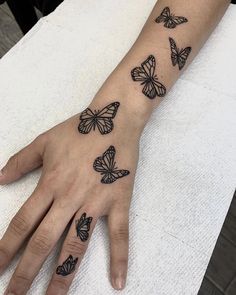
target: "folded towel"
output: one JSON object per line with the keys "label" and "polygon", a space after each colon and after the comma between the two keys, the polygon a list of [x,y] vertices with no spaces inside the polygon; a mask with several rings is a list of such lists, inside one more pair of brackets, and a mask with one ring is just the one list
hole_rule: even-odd
{"label": "folded towel", "polygon": [[[199,55],[154,113],[144,131],[141,142],[139,163],[130,213],[130,251],[129,274],[126,289],[119,294],[136,295],[196,295],[231,201],[236,181],[236,97],[235,76],[236,60],[234,56],[236,49],[236,44],[233,39],[236,32],[236,7],[232,6]],[[28,143],[40,133],[80,111],[87,106],[102,83],[132,44],[154,5],[155,0],[99,0],[67,0],[62,3],[54,13],[40,20],[37,24],[0,62],[0,148],[0,165],[4,164],[8,157]],[[109,252],[106,223],[101,218],[94,232],[87,252],[69,294],[103,295],[118,294],[111,287],[108,280]],[[3,234],[12,217],[34,189],[41,171],[36,171],[16,183],[0,188],[0,233]],[[33,284],[29,294],[38,295],[44,294],[47,284],[56,265],[56,258],[60,249],[59,245],[49,257]],[[0,293],[3,293],[19,258],[20,253],[0,279]]]}

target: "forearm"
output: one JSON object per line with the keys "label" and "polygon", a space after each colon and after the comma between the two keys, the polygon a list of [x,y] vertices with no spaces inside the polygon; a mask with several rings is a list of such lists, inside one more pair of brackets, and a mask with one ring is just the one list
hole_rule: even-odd
{"label": "forearm", "polygon": [[[126,111],[138,116],[140,120],[140,124],[144,126],[152,111],[160,102],[168,92],[181,74],[192,61],[208,38],[224,14],[230,2],[229,0],[201,0],[197,1],[193,0],[159,0],[155,6],[138,38],[130,50],[102,87],[95,98],[105,97],[109,98],[114,97],[122,104],[126,106]],[[143,91],[143,87],[147,86],[147,81],[140,81],[134,77],[136,67],[142,67],[141,64],[151,55],[154,57],[156,62],[155,74],[158,81],[163,88],[156,91],[156,96],[154,92],[148,97],[148,91]],[[165,27],[173,23],[167,23],[165,19],[161,18],[159,23],[155,21],[166,7],[170,8],[170,13],[176,16],[180,16],[188,19],[172,28]],[[171,49],[171,37],[175,42],[180,54],[181,49],[189,48],[186,56],[186,63],[173,65],[174,61],[172,56],[173,52],[173,45]],[[151,87],[149,83],[148,87]]]}

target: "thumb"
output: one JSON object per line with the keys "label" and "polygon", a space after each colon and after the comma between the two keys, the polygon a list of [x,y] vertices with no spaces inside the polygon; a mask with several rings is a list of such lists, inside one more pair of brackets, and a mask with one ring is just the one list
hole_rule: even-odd
{"label": "thumb", "polygon": [[18,152],[9,158],[6,164],[0,171],[0,185],[7,184],[12,182],[20,178],[27,173],[38,167],[42,165],[43,157],[42,159],[45,143],[45,135],[43,134],[38,136],[35,140]]}

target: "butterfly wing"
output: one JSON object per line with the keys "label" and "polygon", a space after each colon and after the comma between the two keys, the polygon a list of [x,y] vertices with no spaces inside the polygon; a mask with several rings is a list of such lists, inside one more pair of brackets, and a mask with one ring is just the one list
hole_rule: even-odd
{"label": "butterfly wing", "polygon": [[173,38],[169,38],[170,45],[171,49],[171,58],[173,66],[174,66],[178,63],[179,51],[175,42]]}
{"label": "butterfly wing", "polygon": [[154,80],[147,83],[145,85],[142,91],[144,95],[146,95],[148,98],[153,99],[157,96],[161,97],[165,96],[166,92],[166,90],[165,86],[156,79],[154,79]]}
{"label": "butterfly wing", "polygon": [[83,134],[88,134],[94,126],[95,123],[94,118],[95,114],[93,113],[91,109],[88,108],[82,112],[80,116],[80,119],[81,121],[78,127],[79,132]]}
{"label": "butterfly wing", "polygon": [[83,213],[80,219],[76,221],[76,226],[77,236],[79,236],[81,240],[82,241],[86,241],[88,239],[89,235],[90,225],[92,221],[92,217],[87,217],[86,219],[86,213]]}
{"label": "butterfly wing", "polygon": [[171,29],[176,27],[176,26],[186,22],[188,22],[187,18],[179,16],[170,16],[166,21],[164,25],[167,28],[171,28]]}
{"label": "butterfly wing", "polygon": [[148,78],[148,75],[147,74],[142,67],[138,67],[134,68],[131,72],[131,74],[133,81],[145,82]]}
{"label": "butterfly wing", "polygon": [[155,21],[158,23],[165,22],[168,18],[169,20],[170,15],[170,11],[169,7],[165,7],[159,17],[157,17]]}
{"label": "butterfly wing", "polygon": [[147,77],[150,78],[154,76],[155,72],[156,64],[155,57],[152,55],[150,55],[141,65],[146,74]]}
{"label": "butterfly wing", "polygon": [[104,108],[97,114],[96,119],[96,124],[101,134],[103,134],[103,135],[111,132],[112,131],[114,126],[112,120],[115,116],[119,107],[120,103],[119,102],[115,102],[110,104]]}
{"label": "butterfly wing", "polygon": [[102,135],[110,133],[113,129],[114,125],[112,121],[112,119],[106,118],[97,118],[96,123],[97,126],[99,130]]}
{"label": "butterfly wing", "polygon": [[181,50],[178,57],[178,62],[179,70],[181,70],[185,65],[187,59],[191,51],[191,47],[186,47],[186,48]]}
{"label": "butterfly wing", "polygon": [[106,173],[103,177],[101,181],[101,182],[105,184],[109,184],[112,183],[118,179],[123,177],[129,174],[130,172],[127,170],[116,170],[109,173]]}
{"label": "butterfly wing", "polygon": [[120,103],[119,102],[115,102],[113,103],[112,103],[108,105],[100,111],[97,115],[97,117],[102,118],[109,118],[113,119],[115,116],[120,105]]}
{"label": "butterfly wing", "polygon": [[76,263],[78,262],[78,258],[73,259],[72,255],[68,255],[70,256],[64,261],[62,265],[57,267],[56,272],[58,274],[64,276],[66,276],[72,273],[75,269]]}
{"label": "butterfly wing", "polygon": [[103,173],[103,174],[108,173],[113,166],[115,155],[116,152],[114,146],[110,146],[104,153],[102,156],[95,159],[93,166],[95,170],[95,171]]}

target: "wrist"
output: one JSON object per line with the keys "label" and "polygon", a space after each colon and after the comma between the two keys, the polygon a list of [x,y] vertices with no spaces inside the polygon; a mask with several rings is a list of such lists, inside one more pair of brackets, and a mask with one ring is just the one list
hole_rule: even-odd
{"label": "wrist", "polygon": [[151,100],[147,99],[140,93],[136,90],[131,78],[129,69],[124,70],[118,66],[108,78],[98,92],[90,104],[89,108],[94,109],[100,109],[111,103],[116,102],[120,103],[119,109],[117,114],[121,119],[121,121],[125,124],[127,129],[132,129],[136,133],[141,133],[143,129],[148,121],[154,107],[157,103],[156,100],[155,103]]}

